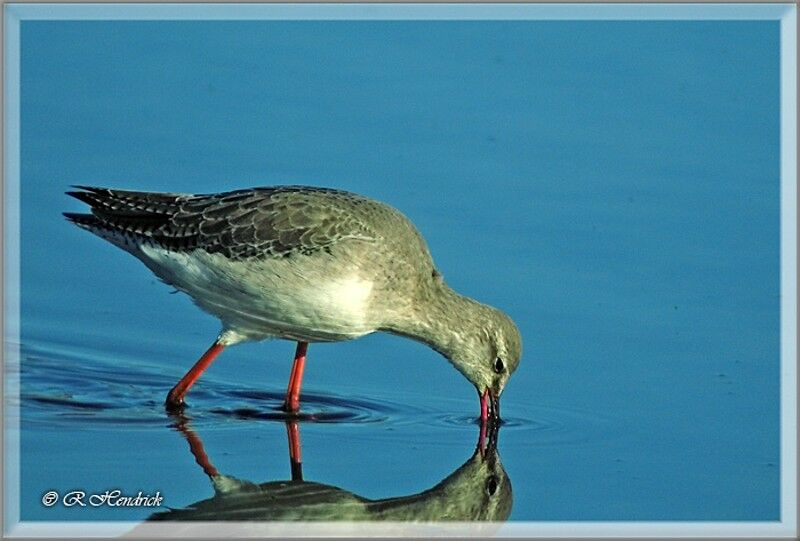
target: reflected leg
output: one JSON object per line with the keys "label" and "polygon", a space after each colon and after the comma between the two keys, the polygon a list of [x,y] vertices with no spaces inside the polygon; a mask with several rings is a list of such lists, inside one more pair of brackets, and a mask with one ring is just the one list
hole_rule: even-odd
{"label": "reflected leg", "polygon": [[204,449],[204,445],[199,437],[189,426],[189,419],[181,413],[171,414],[175,421],[175,427],[185,438],[189,444],[190,450],[197,463],[209,477],[213,477],[219,474],[218,470],[211,463]]}
{"label": "reflected leg", "polygon": [[289,421],[286,424],[290,458],[291,475],[292,481],[303,481],[302,468],[302,463],[301,448],[299,426],[296,421]]}

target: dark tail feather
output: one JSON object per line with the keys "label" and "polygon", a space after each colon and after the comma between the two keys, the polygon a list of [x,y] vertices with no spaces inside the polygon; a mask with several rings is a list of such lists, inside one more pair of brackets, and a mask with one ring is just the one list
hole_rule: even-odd
{"label": "dark tail feather", "polygon": [[68,220],[80,227],[118,244],[123,241],[136,243],[145,239],[157,242],[168,242],[177,246],[183,246],[197,238],[197,231],[193,229],[174,231],[170,221],[173,215],[179,211],[183,196],[175,194],[140,192],[83,186],[73,186],[83,191],[68,191],[66,194],[90,206],[90,213],[63,213]]}
{"label": "dark tail feather", "polygon": [[83,191],[68,191],[67,194],[89,205],[93,211],[107,211],[117,216],[166,215],[172,215],[180,209],[180,201],[192,196],[185,194],[162,193],[156,192],[142,192],[77,185],[76,185],[72,186]]}
{"label": "dark tail feather", "polygon": [[97,196],[94,192],[86,191],[69,191],[65,194],[89,205],[92,209],[99,208],[107,207],[109,205],[102,198]]}
{"label": "dark tail feather", "polygon": [[67,220],[81,227],[88,228],[96,228],[100,226],[101,222],[97,217],[91,214],[65,212],[62,213]]}

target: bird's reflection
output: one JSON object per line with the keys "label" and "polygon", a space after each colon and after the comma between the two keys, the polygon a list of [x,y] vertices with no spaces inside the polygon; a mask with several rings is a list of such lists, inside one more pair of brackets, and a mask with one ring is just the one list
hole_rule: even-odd
{"label": "bird's reflection", "polygon": [[154,514],[147,520],[154,521],[387,521],[412,522],[467,521],[506,521],[512,508],[512,490],[510,480],[499,459],[497,448],[498,427],[482,425],[476,450],[466,462],[435,486],[417,494],[374,500],[362,497],[338,487],[303,480],[299,424],[292,421],[286,423],[290,458],[291,480],[277,480],[259,484],[222,474],[216,469],[205,452],[200,437],[194,432],[185,418],[180,418],[175,426],[186,438],[193,456],[211,480],[215,493],[213,497],[195,503],[184,509],[175,509]]}

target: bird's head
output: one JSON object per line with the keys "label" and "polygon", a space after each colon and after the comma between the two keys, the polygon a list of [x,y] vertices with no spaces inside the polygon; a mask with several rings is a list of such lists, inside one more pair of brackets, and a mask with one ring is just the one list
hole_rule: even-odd
{"label": "bird's head", "polygon": [[507,382],[518,366],[522,352],[522,341],[520,333],[516,325],[510,317],[501,311],[489,306],[477,303],[478,307],[470,320],[469,329],[464,329],[460,334],[460,339],[451,344],[448,357],[454,365],[476,388],[481,399],[482,418],[487,414],[495,419],[499,419],[499,398]]}

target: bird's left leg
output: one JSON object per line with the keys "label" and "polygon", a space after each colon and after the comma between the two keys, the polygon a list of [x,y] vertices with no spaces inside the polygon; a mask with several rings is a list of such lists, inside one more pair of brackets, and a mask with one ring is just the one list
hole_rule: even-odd
{"label": "bird's left leg", "polygon": [[283,410],[290,413],[296,413],[299,409],[299,402],[302,380],[307,352],[308,342],[298,342],[285,400],[283,406]]}
{"label": "bird's left leg", "polygon": [[176,385],[172,388],[167,397],[165,404],[168,410],[175,410],[183,407],[185,395],[191,387],[225,347],[222,342],[218,339],[206,352]]}

